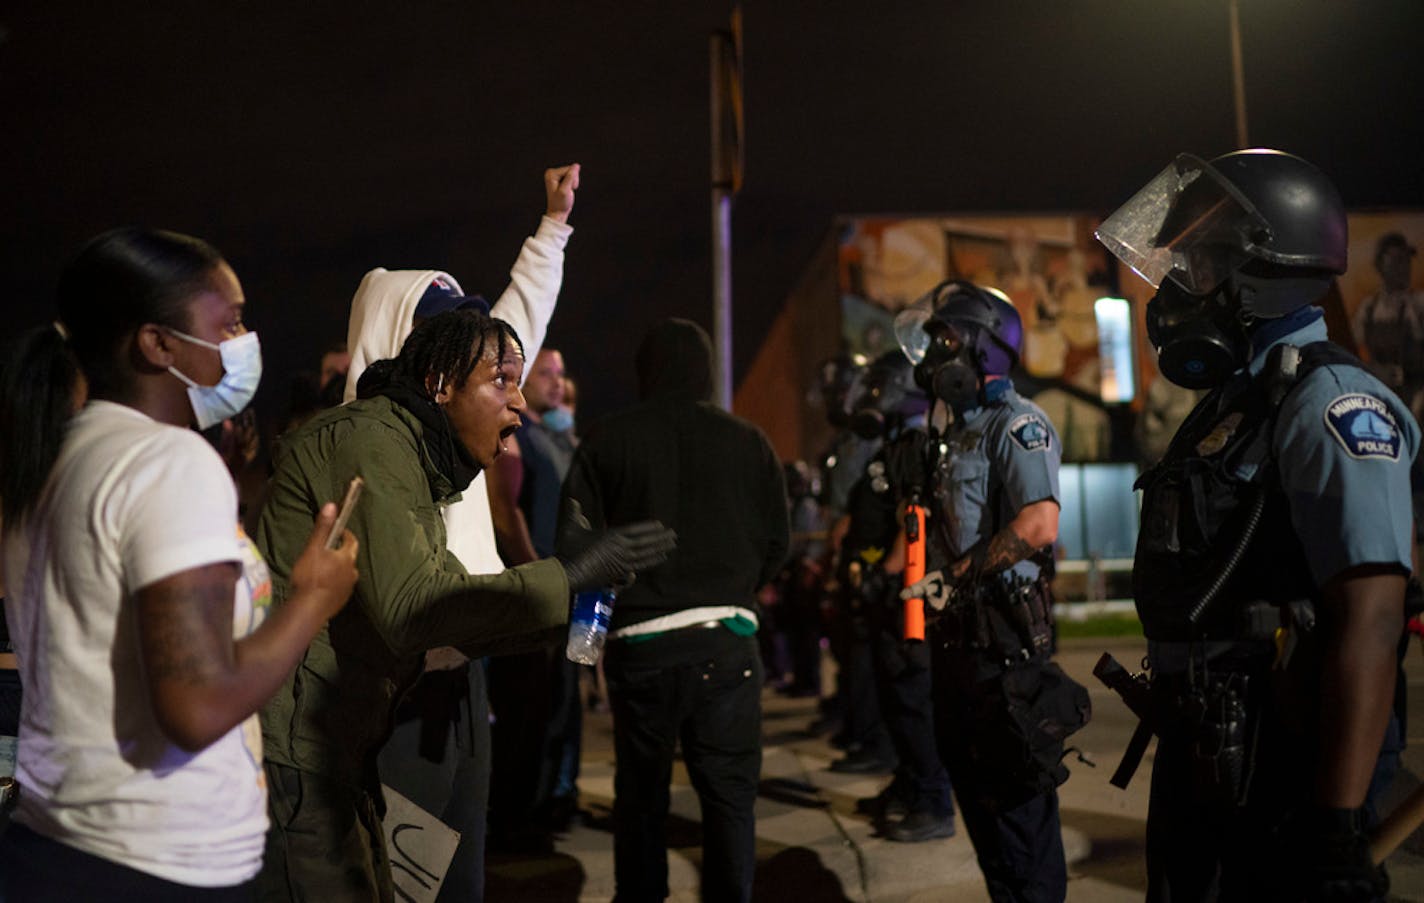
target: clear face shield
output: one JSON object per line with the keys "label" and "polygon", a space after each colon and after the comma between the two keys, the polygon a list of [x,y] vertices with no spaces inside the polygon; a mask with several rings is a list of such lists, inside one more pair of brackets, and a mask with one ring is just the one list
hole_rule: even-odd
{"label": "clear face shield", "polygon": [[[918,365],[923,362],[934,342],[940,342],[952,353],[958,353],[967,340],[963,330],[944,320],[934,318],[936,292],[930,292],[896,314],[893,326],[896,338],[902,351],[912,364]],[[940,295],[939,299],[942,303],[945,297]]]}
{"label": "clear face shield", "polygon": [[1101,224],[1095,235],[1111,252],[1157,289],[1167,277],[1189,294],[1201,296],[1211,293],[1252,256],[1247,251],[1270,241],[1270,226],[1245,197],[1205,162],[1189,154],[1182,154]]}
{"label": "clear face shield", "polygon": [[883,366],[873,365],[858,374],[847,395],[847,409],[853,413],[864,410],[872,409],[887,413],[895,409],[904,398],[908,389],[907,378],[894,370]]}
{"label": "clear face shield", "polygon": [[933,311],[934,292],[929,292],[924,295],[898,313],[893,322],[893,328],[896,339],[901,349],[912,364],[918,364],[923,360],[931,342],[931,337],[924,328],[931,318]]}

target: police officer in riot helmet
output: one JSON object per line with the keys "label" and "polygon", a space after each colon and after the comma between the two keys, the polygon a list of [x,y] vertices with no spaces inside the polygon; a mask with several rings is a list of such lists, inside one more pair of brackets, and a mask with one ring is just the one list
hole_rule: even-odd
{"label": "police officer in riot helmet", "polygon": [[[898,349],[876,358],[851,388],[850,427],[864,438],[883,440],[884,444],[851,489],[847,506],[850,521],[840,551],[840,582],[850,595],[863,641],[856,650],[866,652],[868,659],[851,657],[861,686],[873,693],[888,750],[876,750],[874,743],[866,753],[895,761],[893,778],[880,794],[857,800],[857,811],[874,816],[885,838],[900,842],[922,842],[954,835],[955,823],[949,780],[935,745],[929,655],[924,643],[905,642],[899,592],[903,586],[904,556],[895,551],[900,528],[899,497],[888,477],[887,460],[902,443],[923,450],[928,397],[914,381],[911,363]],[[846,770],[852,759],[832,764],[833,770]]]}
{"label": "police officer in riot helmet", "polygon": [[819,383],[817,388],[826,411],[828,421],[834,428],[843,429],[848,426],[849,410],[849,395],[858,378],[866,370],[867,361],[863,355],[841,353],[821,361],[819,368]]}
{"label": "police officer in riot helmet", "polygon": [[822,458],[824,501],[830,516],[835,520],[843,515],[849,490],[878,446],[877,441],[862,438],[850,429],[850,393],[866,369],[868,361],[860,354],[842,353],[821,362],[819,390],[828,422],[837,432]]}
{"label": "police officer in riot helmet", "polygon": [[1040,408],[1016,393],[1007,375],[1018,362],[1023,326],[1014,306],[1000,293],[962,281],[948,281],[897,317],[896,334],[915,367],[915,380],[946,409],[947,425],[912,455],[897,448],[891,468],[902,493],[925,504],[928,576],[902,593],[902,598],[923,597],[929,619],[925,639],[930,651],[937,744],[994,901],[1062,901],[1066,893],[1066,873],[1056,788],[1068,775],[1061,761],[1064,737],[1085,724],[1089,714],[1088,694],[1049,660],[1052,633],[1051,602],[1045,572],[1058,529],[1060,444],[1055,430]]}
{"label": "police officer in riot helmet", "polygon": [[[868,364],[864,355],[843,352],[821,362],[817,390],[828,422],[836,431],[829,445],[818,458],[823,475],[821,500],[826,520],[829,524],[828,545],[832,552],[838,549],[847,523],[846,508],[850,490],[879,446],[879,441],[863,439],[850,429],[849,394]],[[831,652],[841,674],[847,673],[851,667],[850,624],[838,609],[825,630]],[[798,689],[819,692],[819,633],[807,634],[813,641],[802,658],[804,666],[797,668],[807,676],[797,678]],[[820,728],[840,722],[854,721],[854,715],[847,712],[847,695],[839,680],[834,694],[824,699],[821,705],[826,716],[816,722]],[[820,627],[820,599],[808,600],[805,622]],[[847,747],[855,730],[853,723],[845,725],[832,741]]]}
{"label": "police officer in riot helmet", "polygon": [[887,352],[876,358],[857,373],[846,393],[847,426],[863,440],[894,440],[906,428],[921,424],[928,404],[925,394],[915,383],[911,366],[899,350]]}
{"label": "police officer in riot helmet", "polygon": [[925,403],[910,377],[908,363],[898,351],[880,357],[860,369],[844,392],[844,409],[846,426],[872,452],[869,459],[845,465],[848,482],[844,503],[844,516],[832,535],[837,541],[836,608],[841,669],[836,680],[844,711],[842,737],[848,755],[829,764],[830,770],[843,773],[884,773],[896,768],[897,750],[889,729],[881,688],[877,680],[876,625],[887,587],[887,554],[897,531],[896,502],[884,478],[884,445],[899,436],[909,416],[923,415]]}
{"label": "police officer in riot helmet", "polygon": [[1149,338],[1159,350],[1161,375],[1182,386],[1211,390],[1179,429],[1162,461],[1141,476],[1142,520],[1134,571],[1134,594],[1149,645],[1147,681],[1135,705],[1158,737],[1148,822],[1149,900],[1371,900],[1383,898],[1388,880],[1370,861],[1365,833],[1373,817],[1367,797],[1390,722],[1406,584],[1411,568],[1410,468],[1420,433],[1400,400],[1327,337],[1319,301],[1346,264],[1346,217],[1340,196],[1325,174],[1298,157],[1276,151],[1248,149],[1205,162],[1184,153],[1101,225],[1098,238],[1158,290],[1146,310]]}

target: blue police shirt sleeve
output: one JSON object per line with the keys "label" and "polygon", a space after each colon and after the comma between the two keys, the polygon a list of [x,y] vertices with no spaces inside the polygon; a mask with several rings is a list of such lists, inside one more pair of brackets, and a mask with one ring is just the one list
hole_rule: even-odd
{"label": "blue police shirt sleeve", "polygon": [[1420,430],[1399,400],[1371,376],[1355,367],[1324,366],[1313,372],[1285,400],[1273,435],[1282,488],[1289,501],[1292,521],[1318,587],[1347,568],[1365,564],[1396,564],[1411,569],[1413,526],[1409,469],[1419,445]]}
{"label": "blue police shirt sleeve", "polygon": [[1049,499],[1059,503],[1059,468],[1061,457],[1061,443],[1051,422],[1040,408],[1019,398],[998,419],[999,430],[994,443],[995,455],[1001,467],[1004,502],[1008,511],[1016,513],[1028,504]]}

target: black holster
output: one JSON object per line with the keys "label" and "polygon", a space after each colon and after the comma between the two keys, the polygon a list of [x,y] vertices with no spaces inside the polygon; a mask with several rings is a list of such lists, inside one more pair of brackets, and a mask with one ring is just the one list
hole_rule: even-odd
{"label": "black holster", "polygon": [[1006,666],[1047,656],[1052,650],[1053,630],[1051,594],[1047,579],[1041,576],[1035,579],[1011,576],[983,581],[975,591],[970,606],[973,631],[964,638],[974,649],[983,651]]}
{"label": "black holster", "polygon": [[1153,681],[1153,699],[1159,710],[1157,719],[1166,739],[1189,744],[1192,751],[1194,788],[1199,797],[1226,810],[1244,805],[1249,794],[1256,744],[1261,720],[1259,693],[1262,683],[1245,670],[1218,670],[1204,674],[1189,674],[1158,677]]}

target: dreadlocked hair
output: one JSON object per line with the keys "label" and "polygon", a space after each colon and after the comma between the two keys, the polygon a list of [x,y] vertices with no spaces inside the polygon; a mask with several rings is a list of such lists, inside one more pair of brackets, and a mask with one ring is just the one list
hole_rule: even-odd
{"label": "dreadlocked hair", "polygon": [[439,314],[420,323],[407,338],[394,362],[392,377],[408,384],[424,387],[428,375],[456,388],[464,385],[479,362],[489,357],[500,361],[512,344],[523,355],[523,344],[509,323],[472,309],[459,309]]}

